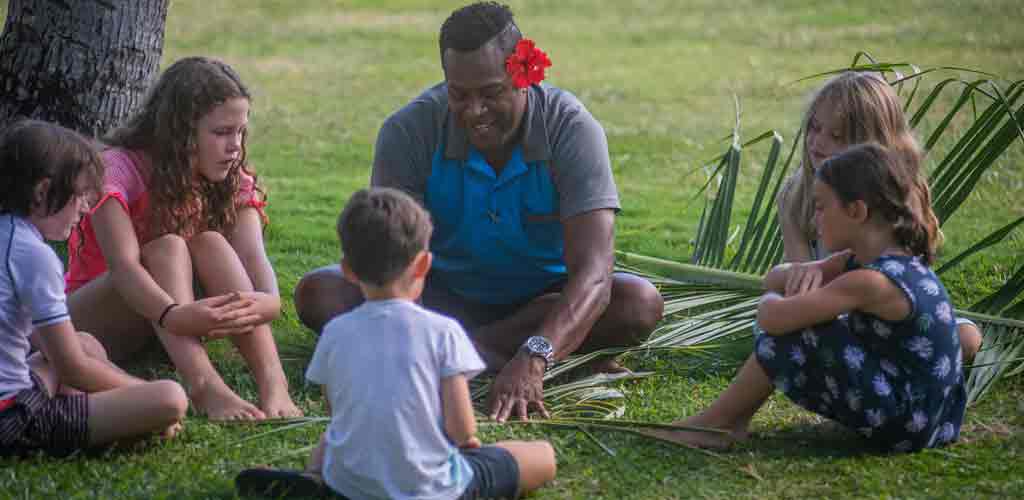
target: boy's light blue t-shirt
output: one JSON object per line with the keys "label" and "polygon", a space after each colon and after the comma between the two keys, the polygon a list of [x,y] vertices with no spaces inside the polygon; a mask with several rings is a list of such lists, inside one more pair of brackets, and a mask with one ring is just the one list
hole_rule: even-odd
{"label": "boy's light blue t-shirt", "polygon": [[461,373],[470,379],[486,367],[463,329],[456,321],[425,309],[410,301],[395,299],[380,301],[368,301],[350,312],[336,317],[325,326],[306,374],[308,381],[325,386],[332,409],[332,418],[326,432],[326,446],[323,473],[326,484],[349,498],[448,499],[457,497],[464,491],[472,477],[472,468],[445,435],[441,394],[441,379]]}
{"label": "boy's light blue t-shirt", "polygon": [[0,256],[3,260],[0,270],[0,400],[12,397],[19,391],[33,387],[27,360],[31,348],[29,339],[35,329],[70,320],[65,298],[62,262],[46,242],[36,226],[24,218],[9,213],[0,215]]}

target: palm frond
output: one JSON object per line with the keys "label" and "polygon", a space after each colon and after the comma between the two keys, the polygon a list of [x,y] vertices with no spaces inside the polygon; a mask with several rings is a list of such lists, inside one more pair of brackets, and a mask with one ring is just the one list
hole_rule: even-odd
{"label": "palm frond", "polygon": [[1017,375],[1024,371],[1024,322],[1015,320],[966,311],[957,311],[959,316],[966,317],[976,322],[983,333],[983,345],[970,366],[966,381],[966,387],[969,406],[977,403],[1000,378]]}

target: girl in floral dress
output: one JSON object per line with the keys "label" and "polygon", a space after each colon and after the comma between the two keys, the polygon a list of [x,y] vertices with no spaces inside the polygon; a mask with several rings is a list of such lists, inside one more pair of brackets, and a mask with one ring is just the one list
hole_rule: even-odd
{"label": "girl in floral dress", "polygon": [[723,447],[747,437],[751,418],[776,388],[802,407],[852,428],[876,445],[890,451],[912,451],[946,444],[957,440],[966,404],[960,346],[949,298],[937,276],[927,267],[935,255],[938,230],[927,204],[913,203],[928,188],[915,180],[916,165],[901,165],[908,158],[874,144],[855,146],[824,162],[816,171],[813,186],[814,214],[819,240],[828,251],[840,251],[814,264],[822,274],[822,285],[805,292],[785,294],[792,264],[777,265],[765,278],[766,292],[758,307],[755,350],[726,391],[707,409],[680,424],[727,430],[727,435],[674,430],[660,432],[665,438],[705,447]]}
{"label": "girl in floral dress", "polygon": [[[905,166],[912,167],[920,163],[921,149],[906,118],[900,99],[890,84],[879,73],[859,71],[847,71],[837,75],[824,84],[813,96],[803,120],[805,130],[801,165],[787,179],[778,197],[779,219],[784,245],[784,261],[796,263],[787,283],[788,288],[805,290],[820,283],[821,275],[811,261],[827,256],[817,238],[814,217],[812,189],[815,170],[828,158],[853,144],[875,142],[897,153],[913,157]],[[983,338],[978,326],[967,318],[959,317],[956,321],[965,360],[969,363],[980,348]],[[919,183],[926,183],[925,178],[917,173]]]}

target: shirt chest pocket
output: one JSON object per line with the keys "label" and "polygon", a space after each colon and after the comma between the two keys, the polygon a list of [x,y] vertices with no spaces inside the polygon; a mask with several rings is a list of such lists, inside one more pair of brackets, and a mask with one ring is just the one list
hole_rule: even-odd
{"label": "shirt chest pocket", "polygon": [[531,244],[545,249],[561,251],[563,230],[559,210],[558,196],[551,181],[550,174],[544,167],[531,169],[531,175],[521,183],[520,200],[520,220],[522,231]]}

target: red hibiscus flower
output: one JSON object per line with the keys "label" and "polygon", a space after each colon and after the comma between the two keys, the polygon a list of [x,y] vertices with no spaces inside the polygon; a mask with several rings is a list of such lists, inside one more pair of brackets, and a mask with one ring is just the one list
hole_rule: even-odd
{"label": "red hibiscus flower", "polygon": [[552,64],[546,53],[536,47],[534,42],[526,37],[517,42],[514,52],[506,59],[506,70],[511,77],[516,88],[525,88],[531,85],[539,83],[545,79],[545,69],[551,66]]}

